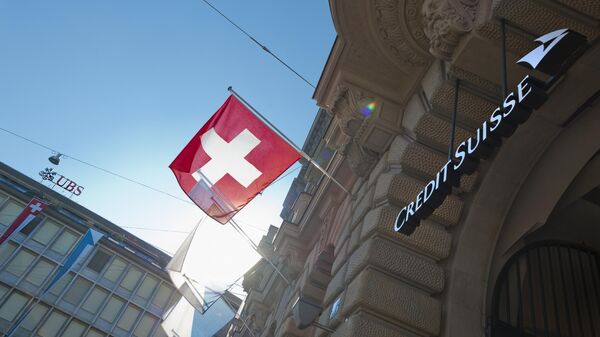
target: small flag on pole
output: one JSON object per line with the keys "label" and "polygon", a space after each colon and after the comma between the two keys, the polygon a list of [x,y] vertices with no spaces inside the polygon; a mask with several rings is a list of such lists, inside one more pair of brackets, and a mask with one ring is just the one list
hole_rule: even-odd
{"label": "small flag on pole", "polygon": [[301,157],[299,152],[256,116],[234,96],[230,96],[223,105],[196,134],[171,164],[170,167],[184,192],[206,213],[221,224],[225,224],[241,209]]}
{"label": "small flag on pole", "polygon": [[173,283],[177,288],[180,293],[188,302],[192,306],[201,313],[204,313],[206,309],[206,304],[204,296],[204,286],[200,289],[194,285],[192,280],[185,275],[183,269],[188,252],[198,227],[197,225],[180,246],[175,254],[167,265],[166,268]]}
{"label": "small flag on pole", "polygon": [[47,205],[46,202],[37,198],[33,198],[29,203],[0,237],[0,245],[11,237],[13,233],[18,232],[30,223],[44,210]]}
{"label": "small flag on pole", "polygon": [[67,258],[65,262],[55,275],[52,280],[47,286],[42,294],[42,296],[54,286],[63,276],[69,272],[74,265],[82,259],[86,257],[93,248],[104,235],[104,234],[90,228],[85,235],[79,242]]}

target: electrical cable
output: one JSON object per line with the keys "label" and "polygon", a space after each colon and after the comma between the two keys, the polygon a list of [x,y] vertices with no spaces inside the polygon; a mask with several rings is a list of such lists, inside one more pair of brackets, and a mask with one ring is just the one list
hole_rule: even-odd
{"label": "electrical cable", "polygon": [[[115,172],[109,170],[88,162],[56,150],[46,145],[40,143],[31,139],[4,128],[0,127],[0,130],[26,141],[55,153],[60,153],[63,157],[71,159],[80,163],[99,170],[108,174],[138,185],[151,190],[155,192],[163,194],[180,201],[184,202],[188,204],[195,205],[192,201],[184,199],[146,184],[124,176]],[[277,179],[270,183],[266,188],[280,181],[292,173],[298,170],[302,166],[299,166],[281,176]]]}
{"label": "electrical cable", "polygon": [[[254,337],[256,337],[256,335],[252,329],[251,331],[251,329],[244,318],[242,318],[241,313],[240,315],[236,315],[241,322],[242,320],[242,322],[244,326],[250,334]],[[232,307],[232,304],[225,298],[227,297],[223,297],[224,301],[231,307]],[[245,333],[242,329],[242,335],[245,335]]]}
{"label": "electrical cable", "polygon": [[269,184],[265,189],[278,182],[286,177],[292,173],[296,171],[302,167],[303,166],[298,166],[296,167],[285,174],[281,176]]}
{"label": "electrical cable", "polygon": [[187,234],[191,233],[189,231],[177,230],[171,230],[152,228],[137,227],[129,226],[119,226],[123,228],[135,229],[151,231],[156,231],[165,232],[178,233]]}
{"label": "electrical cable", "polygon": [[237,232],[241,235],[243,239],[247,241],[247,242],[254,250],[258,252],[258,247],[246,232],[238,225],[233,221],[229,221],[236,232]]}
{"label": "electrical cable", "polygon": [[[23,136],[1,127],[0,130],[48,150],[58,153],[67,158],[70,158],[82,164],[86,165],[122,179],[157,192],[171,197],[189,204],[193,204],[191,201],[183,199],[169,193],[132,179],[106,169],[63,153],[55,150],[50,147]],[[232,227],[246,240],[255,251],[262,255],[258,248],[258,247],[246,232],[238,224],[231,220]],[[271,186],[289,175],[300,168],[302,166],[297,166],[297,167],[270,183],[267,187]],[[273,267],[282,278],[290,285],[289,281],[269,259],[263,256]],[[179,232],[181,231],[169,230],[162,230],[168,232]],[[169,253],[169,252],[157,247],[155,247],[165,252]],[[141,229],[152,230],[154,229],[138,228],[136,229]],[[258,227],[252,226],[252,227],[256,228]]]}
{"label": "electrical cable", "polygon": [[262,50],[269,54],[273,57],[292,72],[307,84],[314,89],[316,88],[315,86],[280,58],[276,55],[268,48],[257,40],[218,9],[207,0],[201,0],[204,2],[217,13],[220,15],[246,36],[252,41],[256,44],[261,47]]}
{"label": "electrical cable", "polygon": [[168,196],[178,200],[189,204],[193,204],[193,202],[189,201],[153,187],[148,185],[124,176],[109,170],[103,168],[91,163],[82,160],[72,156],[56,150],[45,145],[35,141],[11,131],[4,128],[0,127],[0,130],[22,139],[36,145],[56,153],[60,153],[63,157],[72,159],[82,164],[86,165],[122,179],[146,188],[154,191]]}

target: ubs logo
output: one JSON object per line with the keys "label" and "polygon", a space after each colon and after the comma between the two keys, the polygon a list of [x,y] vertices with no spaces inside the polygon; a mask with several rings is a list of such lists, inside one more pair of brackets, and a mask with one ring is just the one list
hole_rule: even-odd
{"label": "ubs logo", "polygon": [[84,187],[69,179],[55,171],[51,168],[45,168],[44,170],[39,172],[39,176],[40,175],[43,181],[47,181],[51,182],[54,186],[58,186],[62,188],[76,196],[80,196],[84,188]]}
{"label": "ubs logo", "polygon": [[[515,91],[508,93],[499,106],[495,109],[476,131],[476,135],[459,144],[449,160],[437,173],[435,177],[419,192],[414,200],[400,210],[394,224],[394,231],[408,235],[412,234],[421,221],[433,213],[436,208],[440,206],[448,195],[452,193],[452,188],[460,185],[460,177],[464,174],[471,174],[475,172],[480,160],[488,158],[496,147],[500,147],[503,138],[510,137],[518,127],[528,119],[533,110],[539,109],[547,98],[546,90],[549,84],[531,76],[527,75],[519,82]],[[517,63],[555,77],[567,70],[572,63],[581,53],[587,43],[586,38],[578,33],[565,29],[560,29],[544,35],[535,40],[542,44],[520,59]]]}

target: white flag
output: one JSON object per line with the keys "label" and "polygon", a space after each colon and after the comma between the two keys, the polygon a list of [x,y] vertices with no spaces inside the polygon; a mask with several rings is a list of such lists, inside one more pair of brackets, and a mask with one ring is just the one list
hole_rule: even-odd
{"label": "white flag", "polygon": [[183,298],[179,301],[161,324],[161,327],[167,336],[172,337],[212,337],[220,331],[228,328],[232,321],[241,302],[242,301],[230,293],[223,294],[219,292],[213,292],[206,290],[207,298],[217,297],[215,301],[209,301],[210,308],[203,314],[200,313]]}
{"label": "white flag", "polygon": [[188,252],[193,240],[198,227],[197,225],[184,241],[170,261],[167,265],[166,268],[173,283],[177,288],[181,295],[197,310],[203,314],[206,310],[206,304],[204,294],[204,287],[193,281],[186,275],[183,269]]}

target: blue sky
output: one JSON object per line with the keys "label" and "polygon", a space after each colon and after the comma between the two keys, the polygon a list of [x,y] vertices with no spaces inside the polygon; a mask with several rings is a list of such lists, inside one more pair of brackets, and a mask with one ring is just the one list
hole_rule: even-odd
{"label": "blue sky", "polygon": [[[311,88],[265,53],[200,0],[162,1],[150,0],[54,1],[0,1],[0,126],[25,136],[70,155],[184,198],[168,166],[189,139],[229,96],[226,88],[230,85],[297,144],[302,145],[317,110]],[[327,1],[215,0],[211,2],[316,85],[335,37]],[[76,201],[119,225],[161,230],[189,231],[203,214],[195,207],[87,167],[67,158],[56,169],[86,188]],[[230,229],[206,222],[199,232],[202,247],[197,258],[210,260],[198,270],[213,270],[200,276],[212,283],[235,279],[258,258],[249,251]],[[271,187],[236,217],[257,241],[269,224],[280,226],[279,214],[284,197],[294,174]],[[0,160],[36,179],[37,172],[50,165],[47,159],[52,153],[0,131]],[[184,238],[183,233],[130,229],[132,233],[173,253]]]}

